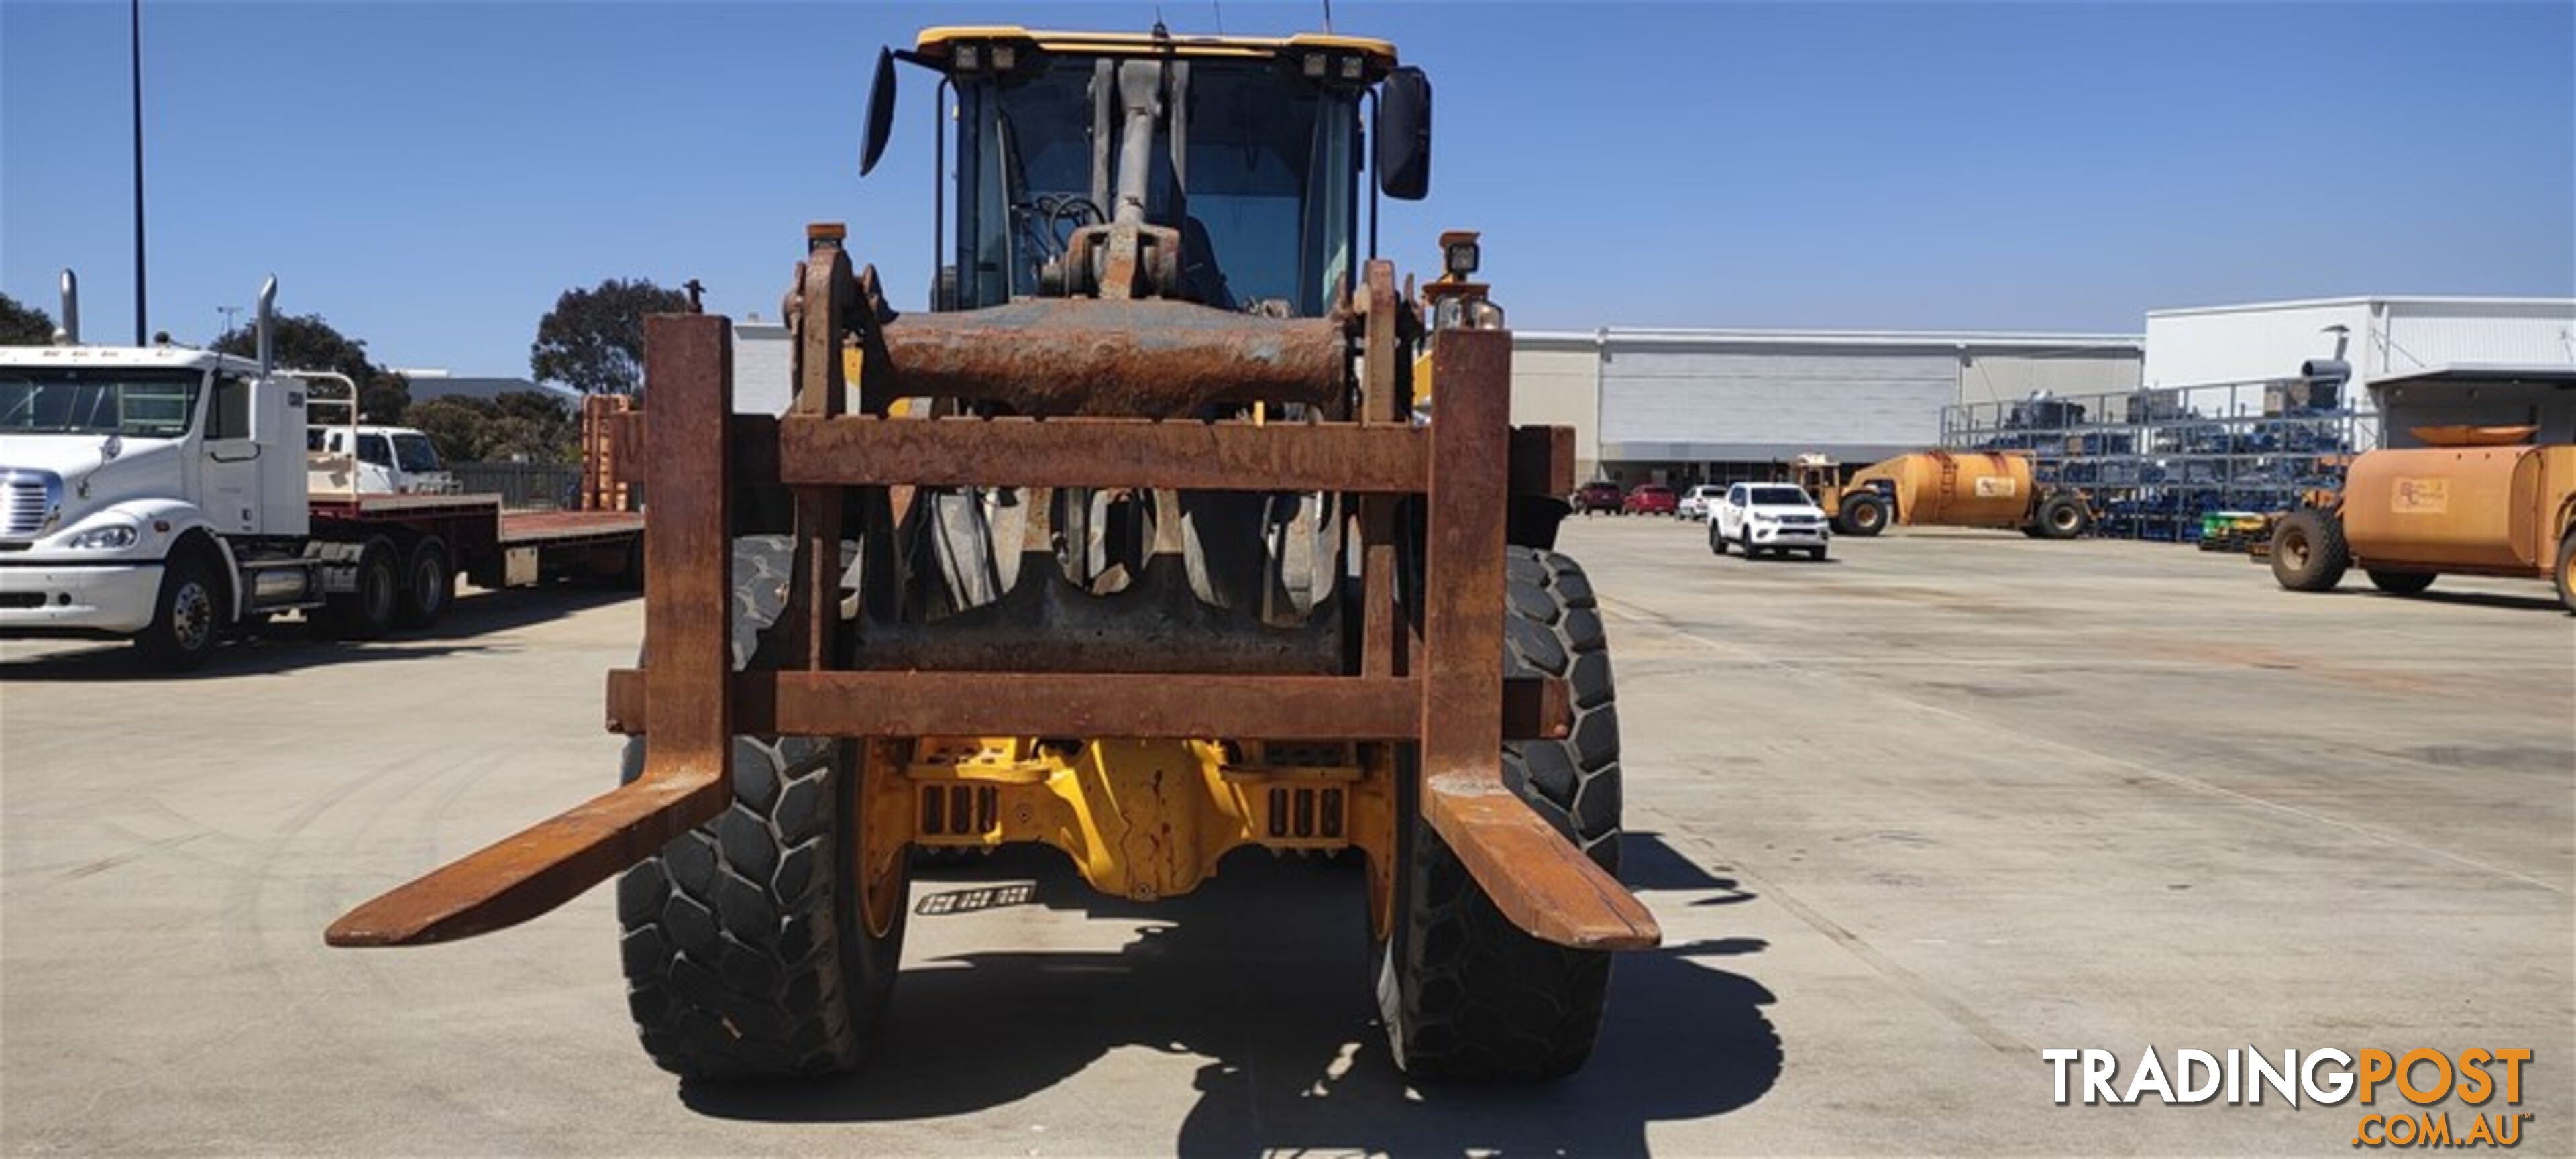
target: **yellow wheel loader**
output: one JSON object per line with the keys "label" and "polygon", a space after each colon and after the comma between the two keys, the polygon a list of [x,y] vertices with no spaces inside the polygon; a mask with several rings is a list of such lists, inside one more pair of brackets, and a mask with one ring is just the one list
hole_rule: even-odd
{"label": "yellow wheel loader", "polygon": [[891,137],[898,64],[933,74],[943,189],[931,310],[898,316],[838,225],[812,225],[785,306],[794,348],[793,402],[782,416],[733,414],[729,322],[691,313],[648,320],[647,397],[623,460],[648,490],[644,661],[607,676],[610,727],[634,737],[617,789],[354,909],[326,933],[334,946],[400,946],[460,939],[529,919],[614,876],[632,1012],[653,1059],[680,1075],[732,1080],[851,1069],[877,1038],[896,980],[912,852],[1048,844],[1101,892],[1139,901],[1189,894],[1237,847],[1362,854],[1378,999],[1397,1064],[1423,1077],[1542,1078],[1575,1071],[1593,1049],[1614,952],[1657,944],[1655,920],[1617,880],[1621,806],[1617,717],[1601,619],[1581,566],[1553,549],[1573,468],[1570,431],[1508,425],[1510,339],[1454,236],[1430,326],[1375,251],[1375,197],[1420,198],[1428,189],[1430,84],[1385,42],[1322,34],[1269,39],[1043,32],[942,28],[878,57],[860,164],[872,168]]}

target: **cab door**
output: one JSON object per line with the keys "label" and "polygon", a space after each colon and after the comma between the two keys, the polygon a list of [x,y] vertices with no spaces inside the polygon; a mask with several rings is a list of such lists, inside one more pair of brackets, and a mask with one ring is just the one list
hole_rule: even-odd
{"label": "cab door", "polygon": [[1747,489],[1743,484],[1736,484],[1729,489],[1719,507],[1720,531],[1724,537],[1732,538],[1740,531],[1743,519]]}
{"label": "cab door", "polygon": [[361,431],[356,435],[356,491],[365,494],[394,494],[400,491],[397,469],[389,437],[379,432]]}
{"label": "cab door", "polygon": [[262,472],[267,466],[253,428],[254,381],[246,375],[218,370],[213,377],[213,389],[205,407],[201,448],[199,506],[215,529],[232,534],[261,533]]}

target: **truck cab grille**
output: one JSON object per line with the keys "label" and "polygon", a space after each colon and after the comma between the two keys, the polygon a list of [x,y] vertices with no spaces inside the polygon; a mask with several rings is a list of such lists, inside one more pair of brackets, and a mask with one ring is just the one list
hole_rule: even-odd
{"label": "truck cab grille", "polygon": [[0,536],[31,538],[41,533],[59,505],[61,497],[61,478],[53,472],[0,468]]}

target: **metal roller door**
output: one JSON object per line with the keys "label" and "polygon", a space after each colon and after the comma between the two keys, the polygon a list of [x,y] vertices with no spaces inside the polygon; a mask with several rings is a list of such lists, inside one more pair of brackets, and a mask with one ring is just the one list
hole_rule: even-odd
{"label": "metal roller door", "polygon": [[1603,361],[1600,390],[1602,458],[1633,461],[1763,461],[1783,459],[1804,451],[1822,451],[1847,461],[1872,459],[1938,443],[1942,408],[1957,399],[1960,361],[1955,352],[1705,352],[1613,349]]}

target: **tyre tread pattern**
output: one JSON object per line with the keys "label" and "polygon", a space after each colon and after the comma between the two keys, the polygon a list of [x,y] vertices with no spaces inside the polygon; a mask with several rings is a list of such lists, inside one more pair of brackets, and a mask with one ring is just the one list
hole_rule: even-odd
{"label": "tyre tread pattern", "polygon": [[[2309,592],[2327,591],[2337,587],[2350,566],[2349,549],[2339,517],[2335,513],[2313,509],[2303,509],[2288,516],[2275,536],[2271,561],[2276,580],[2286,589]],[[2302,530],[2311,540],[2303,566],[2293,566],[2281,548],[2282,536],[2295,528]]]}
{"label": "tyre tread pattern", "polygon": [[[622,958],[631,1012],[646,1050],[658,1065],[685,1078],[724,1081],[818,1076],[848,1070],[860,1061],[873,1009],[883,1005],[851,962],[857,936],[837,826],[849,792],[836,742],[821,738],[736,736],[733,741],[733,801],[724,813],[627,871],[617,884]],[[737,671],[748,664],[783,607],[794,548],[786,536],[738,538],[732,572],[732,657]],[[630,740],[622,778],[630,780],[641,774],[642,746]]]}
{"label": "tyre tread pattern", "polygon": [[[1378,995],[1399,1066],[1415,1077],[1469,1080],[1521,1080],[1559,1077],[1579,1069],[1590,1055],[1602,1018],[1612,957],[1606,952],[1568,949],[1538,940],[1508,921],[1431,827],[1410,810],[1409,856],[1400,855],[1399,924]],[[1507,785],[1605,869],[1616,873],[1619,857],[1621,797],[1616,709],[1606,644],[1596,601],[1579,564],[1554,552],[1514,546],[1508,559],[1509,610],[1504,644],[1506,675],[1568,678],[1575,725],[1566,740],[1505,742],[1502,775]]]}

